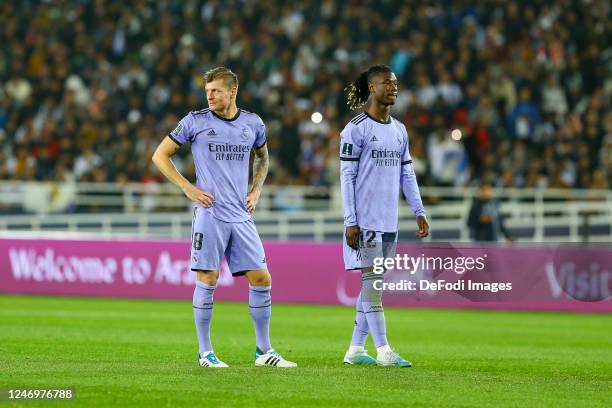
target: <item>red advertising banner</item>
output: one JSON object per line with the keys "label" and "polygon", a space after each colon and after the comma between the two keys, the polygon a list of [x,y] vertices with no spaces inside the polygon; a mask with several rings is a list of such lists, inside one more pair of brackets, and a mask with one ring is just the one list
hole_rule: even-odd
{"label": "red advertising banner", "polygon": [[[535,246],[531,247],[475,246],[446,244],[436,245],[399,244],[395,258],[380,259],[374,270],[386,270],[381,288],[384,292],[384,303],[389,306],[555,310],[594,312],[612,312],[612,247]],[[0,239],[0,293],[177,299],[191,299],[195,274],[189,270],[189,246],[187,241],[123,240],[58,240]],[[273,301],[283,303],[354,304],[360,288],[360,272],[343,270],[341,243],[285,242],[265,242],[264,246],[273,281]],[[248,296],[246,278],[233,278],[224,263],[222,267],[215,300],[246,301]]]}

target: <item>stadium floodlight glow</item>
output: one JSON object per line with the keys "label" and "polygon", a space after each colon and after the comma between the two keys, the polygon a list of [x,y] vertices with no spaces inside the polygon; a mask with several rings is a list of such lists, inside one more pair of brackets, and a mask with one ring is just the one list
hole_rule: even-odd
{"label": "stadium floodlight glow", "polygon": [[451,133],[451,138],[456,141],[460,141],[462,137],[462,133],[461,130],[457,129],[453,129]]}
{"label": "stadium floodlight glow", "polygon": [[319,112],[314,112],[313,114],[312,112],[311,118],[312,122],[316,124],[321,123],[323,119],[323,115]]}

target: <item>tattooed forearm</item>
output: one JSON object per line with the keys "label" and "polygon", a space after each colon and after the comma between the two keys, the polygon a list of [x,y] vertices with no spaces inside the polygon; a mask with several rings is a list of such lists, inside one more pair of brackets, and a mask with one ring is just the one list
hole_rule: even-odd
{"label": "tattooed forearm", "polygon": [[257,190],[261,192],[264,182],[268,172],[269,162],[269,157],[268,155],[267,144],[262,147],[254,150],[255,153],[253,165],[253,184],[252,189]]}

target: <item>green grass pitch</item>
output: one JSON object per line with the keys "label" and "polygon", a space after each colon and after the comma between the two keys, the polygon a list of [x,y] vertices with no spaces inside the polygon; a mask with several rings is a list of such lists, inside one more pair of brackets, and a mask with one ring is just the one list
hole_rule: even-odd
{"label": "green grass pitch", "polygon": [[[299,362],[296,370],[253,367],[254,335],[246,304],[215,303],[212,333],[216,352],[231,368],[224,370],[199,368],[196,362],[197,345],[190,301],[165,301],[13,296],[0,296],[0,388],[74,388],[77,397],[71,402],[39,402],[35,406],[86,407],[109,406],[194,407],[198,406],[367,407],[415,406],[420,407],[582,407],[612,406],[612,316],[556,313],[439,310],[386,308],[388,334],[392,346],[413,362],[414,368],[349,367],[342,365],[342,358],[349,341],[354,313],[351,308],[307,305],[273,305],[272,343],[286,358]],[[0,406],[34,406],[32,402],[18,404],[0,402]]]}

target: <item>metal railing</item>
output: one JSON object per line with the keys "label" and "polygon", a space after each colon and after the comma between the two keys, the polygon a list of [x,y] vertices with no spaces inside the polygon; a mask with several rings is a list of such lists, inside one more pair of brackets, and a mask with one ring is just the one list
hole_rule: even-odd
{"label": "metal railing", "polygon": [[[0,213],[33,213],[37,214],[91,212],[119,212],[124,213],[155,212],[175,212],[189,209],[191,204],[178,187],[168,183],[65,183],[4,181],[0,183]],[[259,208],[266,210],[295,211],[329,209],[331,189],[323,187],[285,186],[266,186],[260,199]]]}
{"label": "metal railing", "polygon": [[[136,213],[143,212],[171,212],[182,211],[190,208],[190,202],[177,187],[169,183],[71,183],[0,181],[0,212],[50,214],[48,213],[109,212]],[[339,187],[281,186],[265,186],[258,206],[259,210],[289,212],[295,212],[329,210],[334,211],[341,210],[342,206]],[[505,189],[498,192],[498,198],[503,201],[539,204],[546,202],[598,201],[612,206],[612,190],[524,189]],[[424,201],[431,205],[440,202],[470,202],[477,193],[476,188],[450,187],[421,187],[421,195]]]}
{"label": "metal railing", "polygon": [[[0,216],[0,231],[16,236],[27,231],[49,237],[66,237],[70,236],[164,238],[184,238],[190,236],[191,220],[190,203],[175,186],[168,184],[98,184],[92,183],[66,184],[2,182],[0,186],[0,210],[7,214]],[[612,243],[612,190],[553,190],[514,189],[500,191],[498,195],[507,226],[519,242],[601,242]],[[339,188],[326,188],[287,186],[266,186],[254,218],[262,238],[283,240],[298,239],[320,241],[342,239],[342,206]],[[443,188],[423,187],[421,191],[432,229],[431,241],[469,242],[469,233],[466,222],[470,207],[477,190],[469,188]],[[400,239],[414,239],[415,224],[413,215],[406,205],[402,205],[400,212]]]}

